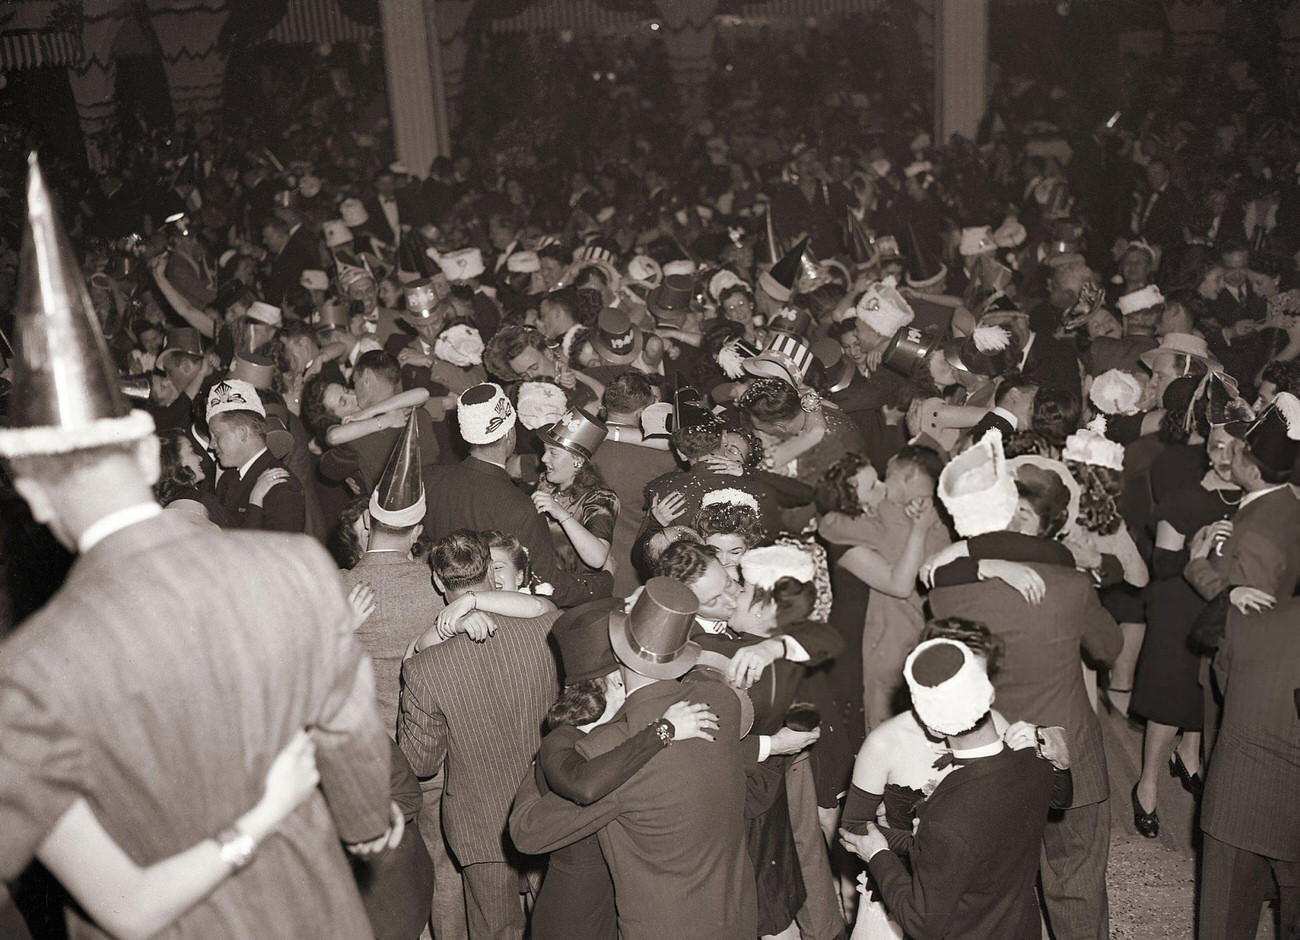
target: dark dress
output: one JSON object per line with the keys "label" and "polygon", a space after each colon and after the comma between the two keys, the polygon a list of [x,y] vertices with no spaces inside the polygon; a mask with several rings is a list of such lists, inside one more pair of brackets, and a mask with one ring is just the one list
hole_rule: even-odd
{"label": "dark dress", "polygon": [[[577,937],[592,940],[618,940],[613,882],[595,833],[550,855],[547,873],[534,906],[531,929],[532,940],[570,940]],[[587,805],[615,790],[642,768],[664,745],[651,725],[607,753],[591,759],[584,759],[575,748],[586,734],[572,726],[562,725],[549,732],[541,741],[536,769],[539,788],[544,794],[548,789],[580,805]]]}
{"label": "dark dress", "polygon": [[[1147,626],[1135,673],[1131,710],[1152,721],[1190,731],[1203,730],[1203,696],[1199,685],[1200,657],[1188,644],[1189,633],[1206,603],[1181,574],[1188,559],[1187,547],[1177,553],[1155,548],[1150,582],[1144,593]],[[1207,491],[1198,482],[1170,493],[1154,507],[1155,521],[1165,521],[1184,536],[1188,542],[1202,526],[1233,516],[1241,495],[1236,491]]]}

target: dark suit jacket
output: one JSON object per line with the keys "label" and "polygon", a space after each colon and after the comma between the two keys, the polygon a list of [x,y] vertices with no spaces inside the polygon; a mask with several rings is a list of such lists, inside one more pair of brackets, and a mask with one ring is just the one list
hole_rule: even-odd
{"label": "dark suit jacket", "polygon": [[284,467],[268,450],[258,457],[245,474],[230,487],[223,487],[221,481],[228,474],[238,475],[238,469],[225,470],[217,483],[218,500],[231,523],[231,528],[252,529],[299,533],[306,532],[306,503],[301,483],[291,471],[285,481],[272,488],[264,498],[262,507],[251,506],[249,498],[259,476],[267,469]]}
{"label": "dark suit jacket", "polygon": [[514,793],[529,771],[540,742],[544,716],[559,692],[554,655],[548,645],[549,629],[559,614],[554,612],[527,620],[492,615],[499,627],[492,639],[480,645],[462,634],[426,649],[404,664],[398,741],[417,776],[436,775],[446,757],[446,785],[442,800],[442,822],[448,843],[460,865],[507,860],[503,838]]}
{"label": "dark suit jacket", "polygon": [[534,573],[555,588],[554,601],[561,607],[571,607],[594,598],[589,589],[556,565],[549,527],[528,496],[514,484],[503,469],[472,456],[454,465],[426,468],[426,488],[427,508],[424,533],[435,540],[461,528],[477,531],[498,530],[515,534],[528,550]]}
{"label": "dark suit jacket", "polygon": [[1076,402],[1081,402],[1081,384],[1079,358],[1073,346],[1048,334],[1036,333],[1033,344],[1030,348],[1022,372],[1025,377],[1035,382],[1040,387],[1067,390],[1074,396]]}
{"label": "dark suit jacket", "polygon": [[318,237],[304,225],[292,233],[286,246],[272,261],[270,276],[264,286],[263,294],[266,301],[277,306],[283,305],[285,294],[298,285],[304,270],[319,268],[321,261]]}
{"label": "dark suit jacket", "polygon": [[933,617],[960,616],[985,624],[1005,643],[1004,654],[993,681],[997,692],[997,709],[1011,722],[1025,720],[1041,725],[1065,727],[1072,761],[1075,806],[1089,805],[1107,799],[1108,783],[1100,726],[1084,688],[1080,647],[1099,663],[1111,663],[1122,648],[1122,635],[1112,616],[1102,607],[1089,576],[1063,566],[1032,563],[1046,585],[1045,598],[1036,606],[1031,606],[1014,590],[999,580],[935,589],[929,597]]}
{"label": "dark suit jacket", "polygon": [[510,833],[518,849],[531,855],[551,852],[597,832],[615,884],[621,940],[752,940],[758,934],[754,875],[747,851],[743,810],[746,789],[745,768],[739,737],[739,703],[734,691],[722,683],[692,675],[681,682],[660,681],[631,693],[620,712],[606,725],[596,729],[578,747],[587,756],[606,753],[658,718],[676,700],[707,704],[720,720],[715,742],[692,740],[679,742],[657,754],[629,782],[589,806],[578,806],[552,794],[542,797],[531,774],[522,781],[510,819]]}
{"label": "dark suit jacket", "polygon": [[[136,863],[150,866],[228,828],[260,799],[269,765],[298,729],[312,728],[322,785],[266,839],[248,868],[225,881],[160,935],[173,938],[310,936],[346,940],[371,935],[340,840],[363,841],[382,835],[389,822],[389,747],[375,710],[371,672],[352,636],[352,616],[330,559],[315,541],[299,536],[203,530],[171,512],[112,533],[77,560],[59,594],[6,640],[0,659],[0,878],[10,880],[20,872],[50,829],[77,797],[84,797],[107,832]],[[73,937],[106,937],[73,910]]]}
{"label": "dark suit jacket", "polygon": [[[319,466],[321,477],[333,481],[355,480],[362,493],[369,494],[375,487],[402,433],[401,428],[384,428],[353,441],[330,448],[322,454]],[[415,411],[422,468],[427,468],[437,464],[440,448],[432,419],[425,408],[421,407]]]}
{"label": "dark suit jacket", "polygon": [[[1146,219],[1140,222],[1137,234],[1152,244],[1157,245],[1167,252],[1169,248],[1183,245],[1184,239],[1183,228],[1187,221],[1189,207],[1187,198],[1181,190],[1170,184],[1156,201]],[[1150,197],[1150,193],[1144,193],[1142,205],[1143,209],[1139,211],[1139,220]]]}
{"label": "dark suit jacket", "polygon": [[1042,838],[1058,777],[1050,763],[1037,757],[1033,750],[1004,750],[996,755],[971,761],[942,780],[921,811],[919,828],[910,850],[911,874],[893,851],[880,851],[873,856],[868,864],[892,919],[915,940],[944,937],[948,940],[1037,940],[1041,930],[1035,888]]}

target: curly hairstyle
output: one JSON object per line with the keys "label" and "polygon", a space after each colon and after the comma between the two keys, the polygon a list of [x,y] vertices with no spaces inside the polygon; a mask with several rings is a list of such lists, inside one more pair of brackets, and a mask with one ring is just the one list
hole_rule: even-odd
{"label": "curly hairstyle", "polygon": [[721,423],[709,423],[675,429],[671,434],[671,442],[673,447],[683,460],[691,461],[716,451],[721,442],[723,430]]}
{"label": "curly hairstyle", "polygon": [[1032,466],[1025,466],[1019,473],[1015,482],[1019,497],[1028,502],[1041,521],[1040,535],[1047,538],[1056,538],[1068,522],[1070,495],[1065,484],[1057,474],[1049,470],[1041,470]]}
{"label": "curly hairstyle", "polygon": [[[601,472],[591,460],[583,460],[575,455],[575,459],[580,460],[581,464],[576,470],[573,481],[567,489],[562,492],[567,500],[577,501],[581,499],[593,490],[600,488],[607,488]],[[550,484],[543,479],[544,491],[561,492],[550,489]]]}
{"label": "curly hairstyle", "polygon": [[855,453],[846,453],[827,470],[815,484],[815,500],[818,512],[823,515],[832,512],[838,512],[851,517],[857,517],[863,515],[863,508],[859,500],[855,478],[861,469],[870,463],[866,458]]}
{"label": "curly hairstyle", "polygon": [[194,487],[198,481],[193,471],[182,463],[182,446],[190,442],[187,434],[184,430],[172,428],[158,432],[161,465],[158,479],[153,486],[153,492],[159,503],[165,506],[181,496],[182,491]]}
{"label": "curly hairstyle", "polygon": [[368,508],[369,502],[368,497],[358,496],[347,503],[340,512],[336,524],[329,534],[327,545],[332,555],[341,568],[350,570],[355,567],[365,553],[366,548],[357,532],[357,522]]}
{"label": "curly hairstyle", "polygon": [[715,319],[706,325],[701,336],[700,347],[701,352],[708,358],[716,361],[718,354],[728,341],[743,339],[745,332],[744,326],[737,322],[725,319]]}
{"label": "curly hairstyle", "polygon": [[1300,363],[1295,360],[1275,360],[1268,363],[1264,368],[1261,375],[1261,383],[1270,382],[1274,384],[1278,392],[1288,392],[1292,394],[1300,394]]}
{"label": "curly hairstyle", "polygon": [[1078,430],[1081,417],[1081,407],[1078,398],[1068,390],[1049,387],[1040,387],[1033,402],[1031,428],[1055,447],[1062,448],[1070,434]]}
{"label": "curly hairstyle", "polygon": [[1004,453],[1007,458],[1025,455],[1037,455],[1059,460],[1062,447],[1054,445],[1043,435],[1036,430],[1015,431],[1006,441],[1004,445]]}
{"label": "curly hairstyle", "polygon": [[[1158,434],[1159,439],[1165,443],[1185,443],[1189,438],[1191,429],[1187,425],[1186,418],[1188,409],[1192,407],[1192,399],[1201,379],[1189,376],[1176,379],[1168,385],[1163,395],[1162,404],[1165,412],[1161,419]],[[1193,428],[1203,437],[1209,434],[1209,426],[1205,411],[1204,397],[1193,411]]]}
{"label": "curly hairstyle", "polygon": [[746,441],[748,452],[742,463],[741,469],[744,476],[751,476],[761,465],[765,456],[764,448],[761,440],[755,432],[740,421],[733,421],[726,424],[723,429],[723,433],[732,433],[741,437]]}
{"label": "curly hairstyle", "polygon": [[541,581],[532,568],[530,555],[527,549],[515,535],[497,530],[487,530],[480,533],[487,543],[489,549],[498,548],[505,551],[516,569],[522,574],[522,586],[532,594]]}
{"label": "curly hairstyle", "polygon": [[802,406],[798,391],[786,381],[772,378],[758,378],[753,381],[743,394],[739,402],[739,409],[746,422],[752,425],[756,421],[767,423],[779,423],[791,420],[801,412]]}
{"label": "curly hairstyle", "polygon": [[744,542],[747,550],[757,547],[764,541],[766,534],[758,513],[749,506],[731,503],[718,502],[702,507],[695,516],[693,526],[702,538],[706,539],[713,535],[738,535]]}
{"label": "curly hairstyle", "polygon": [[987,673],[991,679],[998,670],[1004,649],[1003,641],[984,624],[961,617],[951,617],[928,621],[922,633],[920,642],[941,638],[957,641],[968,647],[972,653],[984,657],[987,664]]}
{"label": "curly hairstyle", "polygon": [[1120,471],[1104,467],[1067,460],[1066,465],[1081,488],[1078,522],[1088,531],[1101,535],[1112,535],[1125,523],[1119,511],[1119,502],[1123,489],[1123,482]]}
{"label": "curly hairstyle", "polygon": [[617,376],[607,383],[601,401],[603,414],[602,419],[611,411],[621,414],[630,414],[643,410],[655,401],[654,387],[647,376],[635,370],[630,369]]}
{"label": "curly hairstyle", "polygon": [[655,575],[671,578],[689,586],[703,577],[708,568],[709,564],[718,560],[717,550],[706,544],[687,541],[677,541],[667,547],[655,562]]}
{"label": "curly hairstyle", "polygon": [[777,609],[777,623],[779,627],[785,627],[810,619],[816,604],[817,588],[814,582],[804,582],[792,577],[779,577],[770,589],[754,587],[752,604],[764,604],[770,601],[775,601]]}
{"label": "curly hairstyle", "polygon": [[341,423],[339,418],[327,411],[324,402],[324,394],[330,384],[336,384],[320,373],[308,379],[304,385],[301,395],[300,411],[303,421],[319,441],[324,441],[326,433],[333,426]]}
{"label": "curly hairstyle", "polygon": [[549,353],[546,337],[537,328],[521,325],[508,325],[501,328],[487,343],[483,355],[483,363],[488,372],[495,378],[504,382],[514,382],[523,379],[510,366],[509,362],[531,347],[541,353]]}
{"label": "curly hairstyle", "polygon": [[607,702],[605,676],[575,682],[566,686],[547,712],[546,721],[548,731],[560,726],[581,726],[595,721],[603,715]]}

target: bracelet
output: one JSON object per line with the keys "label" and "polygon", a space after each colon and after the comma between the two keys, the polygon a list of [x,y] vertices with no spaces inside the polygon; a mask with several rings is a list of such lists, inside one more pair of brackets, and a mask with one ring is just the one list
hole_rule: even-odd
{"label": "bracelet", "polygon": [[651,724],[651,725],[664,747],[670,746],[675,735],[675,728],[670,720],[665,718],[661,718]]}
{"label": "bracelet", "polygon": [[253,836],[239,831],[237,827],[233,827],[220,833],[216,838],[219,848],[219,854],[222,861],[231,867],[232,871],[238,871],[244,868],[252,861],[257,848],[257,844]]}
{"label": "bracelet", "polygon": [[472,602],[471,611],[477,610],[477,596],[475,592],[471,591],[468,593],[470,597]]}

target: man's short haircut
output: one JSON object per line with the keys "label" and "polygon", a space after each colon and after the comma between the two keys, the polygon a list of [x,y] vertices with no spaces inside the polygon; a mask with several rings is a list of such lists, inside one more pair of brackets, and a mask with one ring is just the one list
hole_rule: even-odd
{"label": "man's short haircut", "polygon": [[245,429],[252,437],[265,441],[267,432],[266,418],[252,411],[234,410],[214,415],[211,420],[221,422],[234,429]]}
{"label": "man's short haircut", "polygon": [[290,234],[290,225],[280,217],[272,215],[267,218],[262,229],[271,228],[275,229],[286,236]]}
{"label": "man's short haircut", "polygon": [[354,383],[359,376],[366,374],[376,376],[391,386],[400,389],[401,385],[400,368],[398,361],[386,352],[382,350],[371,350],[362,354],[357,360],[354,372]]}
{"label": "man's short haircut", "polygon": [[902,464],[910,466],[926,475],[936,485],[944,466],[944,460],[938,453],[929,447],[908,444],[903,447],[889,459],[889,465]]}
{"label": "man's short haircut", "polygon": [[1000,383],[995,393],[994,403],[996,407],[1003,405],[1010,395],[1018,391],[1024,392],[1038,389],[1038,383],[1022,376],[1015,376]]}
{"label": "man's short haircut", "polygon": [[677,429],[671,433],[671,443],[683,460],[691,461],[715,452],[721,444],[723,432],[723,425],[710,423]]}
{"label": "man's short haircut", "polygon": [[1223,241],[1217,248],[1216,254],[1217,258],[1221,260],[1229,254],[1236,253],[1250,253],[1249,245],[1243,240],[1237,237],[1231,237]]}
{"label": "man's short haircut", "polygon": [[689,586],[701,579],[705,574],[710,564],[718,561],[717,550],[709,545],[687,541],[678,541],[669,546],[661,555],[655,565],[655,575],[671,578]]}
{"label": "man's short haircut", "polygon": [[924,628],[920,642],[940,638],[953,640],[961,643],[969,648],[971,652],[986,659],[988,676],[992,677],[996,674],[1004,648],[1003,640],[995,635],[985,624],[959,617],[950,617],[930,621]]}
{"label": "man's short haircut", "polygon": [[701,543],[703,538],[694,529],[683,525],[669,525],[661,530],[645,536],[641,541],[641,552],[644,563],[648,568],[653,569],[664,552],[672,545],[682,541]]}
{"label": "man's short haircut", "polygon": [[630,414],[641,410],[654,402],[654,388],[649,379],[642,373],[630,369],[611,380],[606,387],[602,397],[602,405],[607,411],[622,414]]}
{"label": "man's short haircut", "polygon": [[429,555],[429,565],[448,590],[457,590],[472,587],[483,582],[487,577],[491,561],[490,549],[486,541],[480,533],[466,529],[459,529],[433,543]]}

